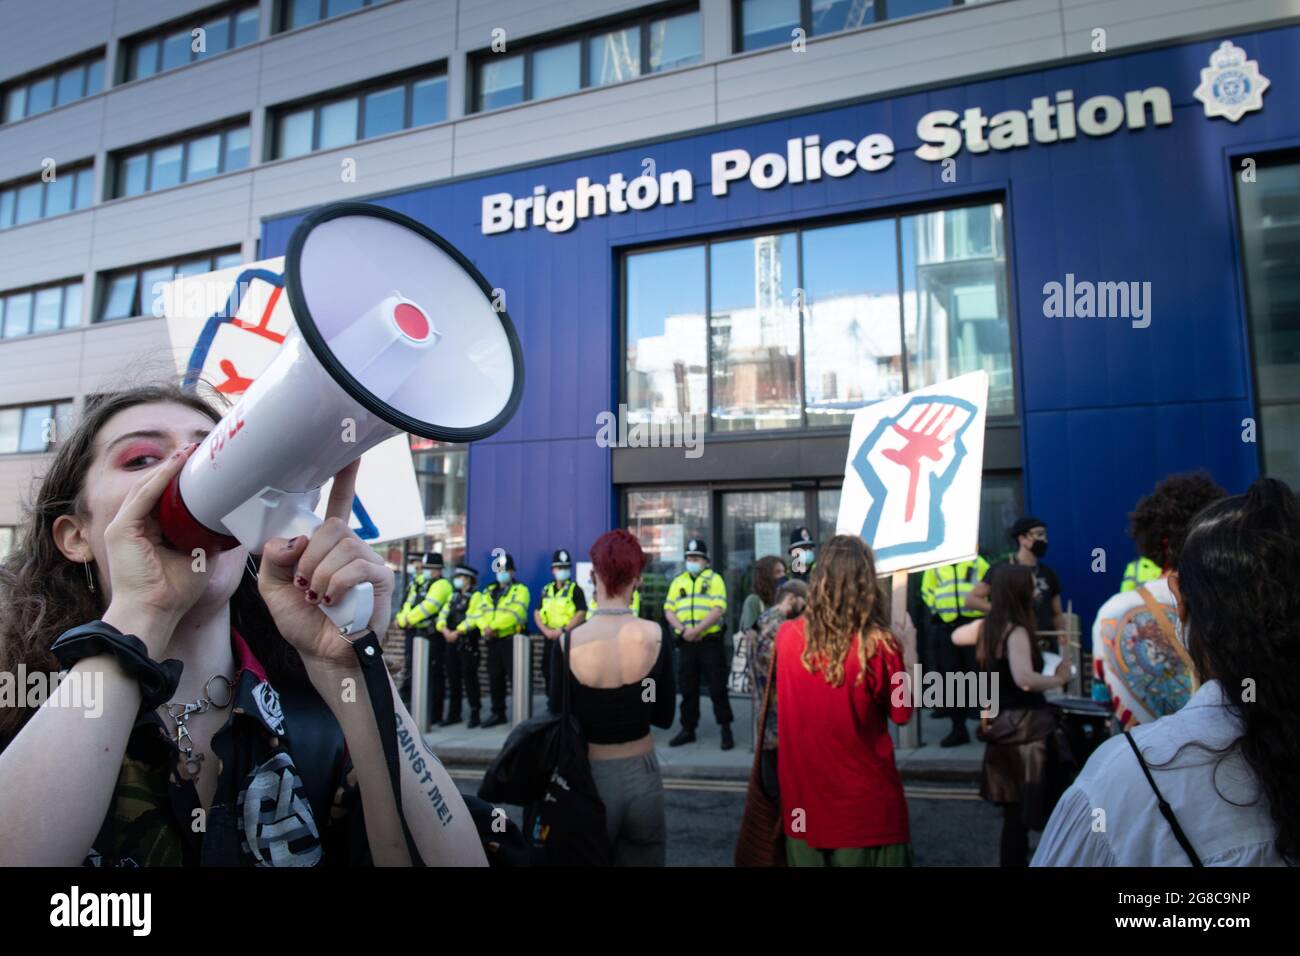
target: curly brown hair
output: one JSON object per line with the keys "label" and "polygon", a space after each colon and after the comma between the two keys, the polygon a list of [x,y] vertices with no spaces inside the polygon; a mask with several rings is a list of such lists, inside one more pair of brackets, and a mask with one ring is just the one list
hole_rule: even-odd
{"label": "curly brown hair", "polygon": [[821,672],[831,686],[839,687],[844,681],[846,660],[856,638],[860,670],[857,681],[863,681],[867,662],[884,646],[899,646],[890,630],[879,579],[876,573],[872,550],[859,536],[837,534],[820,550],[812,575],[806,615],[806,640],[801,662],[809,673]]}
{"label": "curly brown hair", "polygon": [[776,602],[776,583],[779,576],[778,570],[784,571],[784,560],[778,556],[768,555],[757,560],[754,566],[752,584],[753,591],[760,599],[765,607],[770,607]]}
{"label": "curly brown hair", "polygon": [[1169,476],[1157,483],[1152,492],[1141,499],[1130,516],[1130,535],[1136,543],[1140,554],[1164,568],[1176,566],[1192,518],[1210,503],[1226,497],[1227,492],[1213,480],[1207,472],[1200,471]]}

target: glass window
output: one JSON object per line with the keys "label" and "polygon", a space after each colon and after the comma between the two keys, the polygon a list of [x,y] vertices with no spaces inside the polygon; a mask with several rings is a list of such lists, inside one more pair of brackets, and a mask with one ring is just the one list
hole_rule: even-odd
{"label": "glass window", "polygon": [[0,527],[0,560],[6,558],[12,548],[15,531],[13,527],[10,526]]}
{"label": "glass window", "polygon": [[138,277],[135,271],[112,278],[105,293],[100,319],[109,320],[132,317],[136,314],[135,300]]}
{"label": "glass window", "polygon": [[1020,494],[1021,483],[1019,474],[1013,473],[1002,474],[985,472],[982,482],[979,521],[979,552],[992,562],[1004,556],[1009,550],[1007,530],[1024,512]]}
{"label": "glass window", "polygon": [[280,157],[292,157],[308,153],[312,150],[313,127],[314,123],[313,110],[309,109],[283,115],[279,122],[278,140]]}
{"label": "glass window", "polygon": [[74,403],[70,401],[57,403],[54,407],[55,430],[51,438],[56,443],[63,436],[71,434],[75,412]]}
{"label": "glass window", "polygon": [[326,0],[326,16],[330,17],[338,15],[358,9],[364,6],[364,0]]}
{"label": "glass window", "polygon": [[132,58],[130,78],[135,79],[146,77],[154,74],[157,70],[157,62],[159,47],[158,41],[148,41],[136,47]]}
{"label": "glass window", "polygon": [[803,240],[805,319],[806,405],[809,425],[850,424],[853,410],[881,398],[902,394],[903,386],[895,227],[893,219],[848,224],[804,231]]}
{"label": "glass window", "polygon": [[292,0],[289,9],[289,21],[287,29],[297,28],[317,21],[321,16],[321,0]]}
{"label": "glass window", "polygon": [[204,25],[204,51],[198,56],[213,55],[224,52],[230,48],[230,28],[231,22],[229,17],[222,17]]}
{"label": "glass window", "polygon": [[191,61],[192,34],[188,29],[167,36],[162,42],[162,62],[161,69],[165,71],[187,64]]}
{"label": "glass window", "polygon": [[28,406],[22,410],[22,420],[18,451],[23,452],[44,452],[47,448],[47,439],[53,435],[54,423],[51,406],[42,406]]}
{"label": "glass window", "polygon": [[217,174],[221,156],[221,134],[217,133],[195,139],[189,143],[186,162],[185,180],[190,181],[209,177]]}
{"label": "glass window", "polygon": [[178,184],[181,180],[182,168],[183,144],[174,144],[154,149],[152,156],[152,168],[149,189],[157,190]]}
{"label": "glass window", "polygon": [[87,73],[85,91],[85,96],[90,96],[101,92],[103,87],[104,62],[101,58],[90,63],[87,68]]}
{"label": "glass window", "polygon": [[356,141],[358,120],[358,101],[355,97],[320,107],[320,118],[319,149],[328,149]]}
{"label": "glass window", "polygon": [[93,201],[93,169],[83,169],[77,171],[75,175],[75,184],[74,207],[79,209],[89,207]]}
{"label": "glass window", "polygon": [[62,327],[67,328],[80,325],[82,318],[82,305],[83,299],[81,282],[76,282],[63,286]]}
{"label": "glass window", "polygon": [[640,32],[638,27],[628,27],[589,38],[589,85],[596,86],[625,81],[637,77],[640,73]]}
{"label": "glass window", "polygon": [[5,111],[4,118],[6,122],[12,122],[24,118],[27,98],[27,88],[24,84],[8,89],[5,99]]}
{"label": "glass window", "polygon": [[714,568],[723,574],[728,594],[727,611],[724,619],[732,632],[738,630],[743,602],[752,589],[752,568],[757,559],[774,554],[788,563],[787,546],[791,533],[798,527],[808,525],[804,491],[786,490],[767,491],[726,493],[721,496],[721,545],[719,559]]}
{"label": "glass window", "polygon": [[[891,19],[908,16],[931,11],[949,8],[955,5],[956,0],[888,0],[888,15]],[[966,0],[969,4],[972,0]]]}
{"label": "glass window", "polygon": [[211,256],[189,260],[177,264],[173,267],[166,267],[171,274],[168,279],[178,274],[183,274],[191,277],[212,271],[212,261]]}
{"label": "glass window", "polygon": [[1300,266],[1294,254],[1296,224],[1300,219],[1300,156],[1294,153],[1260,160],[1254,183],[1244,184],[1235,176],[1242,240],[1242,265],[1245,277],[1256,393],[1259,404],[1259,435],[1264,473],[1300,489],[1300,325],[1296,321]]}
{"label": "glass window", "polygon": [[164,265],[142,270],[139,290],[140,296],[139,314],[152,314],[154,305],[162,296],[162,287],[174,279],[177,271],[176,267],[172,265]]}
{"label": "glass window", "polygon": [[799,319],[795,291],[798,286],[797,241],[794,233],[785,233],[710,244],[710,310],[713,429],[727,431],[796,427],[801,424],[801,404],[799,390]]}
{"label": "glass window", "polygon": [[15,224],[21,224],[34,221],[40,218],[43,192],[43,183],[39,181],[20,187],[17,191],[15,218]]}
{"label": "glass window", "polygon": [[32,326],[32,332],[44,332],[56,330],[60,327],[62,287],[53,287],[40,290],[35,293]]}
{"label": "glass window", "polygon": [[838,514],[841,496],[841,488],[819,488],[817,492],[818,526],[813,532],[815,539],[821,542],[826,542],[836,533]]}
{"label": "glass window", "polygon": [[811,0],[811,33],[815,36],[856,28],[873,22],[877,19],[874,2],[867,0]]}
{"label": "glass window", "polygon": [[222,170],[226,172],[245,168],[248,164],[249,154],[250,131],[248,127],[241,127],[233,130],[226,131],[224,143],[225,156]]}
{"label": "glass window", "polygon": [[627,377],[626,390],[629,419],[634,422],[661,421],[672,423],[677,415],[706,415],[708,384],[706,343],[705,247],[695,246],[629,255],[625,260]]}
{"label": "glass window", "polygon": [[782,44],[789,44],[792,40],[796,29],[800,27],[800,0],[743,0],[741,11],[742,37],[742,50],[749,50]]}
{"label": "glass window", "polygon": [[31,317],[33,301],[32,293],[26,292],[7,297],[4,319],[4,337],[8,338],[28,334],[31,330]]}
{"label": "glass window", "polygon": [[256,7],[239,12],[235,17],[235,33],[234,46],[238,47],[246,45],[257,40],[258,36],[259,12]]}
{"label": "glass window", "polygon": [[32,83],[28,89],[27,110],[27,115],[32,116],[50,109],[54,104],[55,81],[51,76]]}
{"label": "glass window", "polygon": [[414,82],[412,89],[411,125],[414,127],[444,121],[447,117],[446,76],[441,76]]}
{"label": "glass window", "polygon": [[148,161],[148,154],[142,153],[133,156],[127,157],[121,161],[118,192],[119,196],[128,196],[137,195],[146,191],[147,185]]}
{"label": "glass window", "polygon": [[81,65],[60,72],[57,83],[57,104],[61,105],[72,102],[84,96],[85,67]]}
{"label": "glass window", "polygon": [[700,61],[701,53],[700,13],[694,11],[650,23],[649,48],[649,71],[654,72],[689,65]]}
{"label": "glass window", "polygon": [[55,179],[47,183],[45,187],[45,216],[51,216],[70,211],[72,207],[76,177],[76,172],[56,175]]}
{"label": "glass window", "polygon": [[662,622],[662,607],[670,582],[684,570],[684,552],[686,543],[693,537],[708,541],[710,536],[709,507],[709,493],[704,490],[652,490],[627,491],[627,527],[638,539],[648,559],[642,578],[641,597],[641,617]]}
{"label": "glass window", "polygon": [[10,454],[18,452],[22,417],[22,410],[17,408],[0,409],[0,454]]}
{"label": "glass window", "polygon": [[15,190],[10,189],[8,190],[0,191],[0,228],[5,228],[13,224],[14,219],[16,194]]}
{"label": "glass window", "polygon": [[214,265],[214,270],[218,270],[228,268],[242,264],[243,260],[241,252],[234,252],[221,254],[216,257]]}
{"label": "glass window", "polygon": [[478,110],[487,110],[521,102],[524,97],[524,57],[520,55],[505,57],[495,55],[479,64]]}
{"label": "glass window", "polygon": [[570,43],[539,49],[532,53],[531,64],[532,98],[539,99],[561,95],[581,88],[581,46],[578,40]]}
{"label": "glass window", "polygon": [[908,353],[908,388],[917,389],[983,368],[990,376],[989,415],[1009,415],[1015,412],[1004,253],[1002,246],[1002,206],[994,205],[941,211],[903,218],[900,224],[904,289],[904,330]]}
{"label": "glass window", "polygon": [[405,86],[397,86],[367,94],[364,98],[364,119],[363,138],[370,138],[401,130],[404,124],[405,104]]}

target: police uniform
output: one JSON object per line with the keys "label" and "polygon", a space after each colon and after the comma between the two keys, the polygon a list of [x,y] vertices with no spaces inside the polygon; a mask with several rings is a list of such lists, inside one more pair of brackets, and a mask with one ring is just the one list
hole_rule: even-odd
{"label": "police uniform", "polygon": [[[552,629],[568,628],[576,615],[587,611],[586,595],[571,577],[566,581],[553,580],[543,587],[538,617],[545,627]],[[552,639],[545,642],[542,658],[543,673],[550,713],[559,713],[560,701],[552,694],[551,675],[553,663],[552,657],[559,652],[556,640]],[[569,552],[563,548],[554,551],[551,566],[553,575],[556,569],[572,569],[572,560]]]}
{"label": "police uniform", "polygon": [[[943,672],[973,672],[977,670],[974,647],[955,647],[952,642],[952,633],[957,627],[984,616],[984,612],[964,606],[966,599],[976,584],[982,582],[989,569],[989,563],[978,555],[974,560],[959,562],[928,569],[923,574],[921,584],[921,598],[929,612],[927,627],[931,652],[931,669]],[[952,730],[940,746],[952,746],[970,740],[964,724],[970,708],[943,708],[952,721]]]}
{"label": "police uniform", "polygon": [[[478,607],[471,606],[469,613],[479,633],[491,629],[494,636],[485,638],[492,714],[483,724],[486,729],[507,722],[506,709],[507,680],[513,665],[513,640],[515,636],[526,632],[530,599],[529,588],[511,577],[505,585],[495,580],[479,592]],[[504,553],[493,561],[493,573],[515,572],[515,564],[511,555]]]}
{"label": "police uniform", "polygon": [[[806,558],[801,562],[798,558],[796,552],[802,550],[807,550],[811,556],[814,552],[816,543],[807,527],[798,527],[791,534],[788,550],[791,566],[789,576],[807,582],[815,564],[815,560]],[[795,563],[804,563],[802,567],[795,567]]]}
{"label": "police uniform", "polygon": [[462,689],[470,702],[470,718],[467,726],[472,728],[480,725],[480,689],[478,679],[479,655],[479,638],[477,630],[470,627],[470,610],[478,599],[477,583],[478,573],[475,568],[463,563],[454,569],[453,578],[465,577],[467,581],[464,590],[456,590],[440,612],[437,624],[440,633],[445,630],[455,631],[458,636],[456,641],[447,643],[447,658],[450,698],[446,718],[441,721],[440,726],[449,726],[460,722],[462,712],[461,707]]}
{"label": "police uniform", "polygon": [[[695,575],[686,571],[677,576],[670,585],[664,607],[675,615],[681,626],[674,631],[683,697],[681,706],[682,730],[669,744],[675,746],[693,741],[700,714],[699,694],[701,671],[707,683],[716,719],[722,731],[723,750],[733,746],[730,724],[733,718],[726,686],[729,663],[725,658],[722,623],[726,609],[726,588],[722,577],[708,566]],[[714,610],[722,610],[722,616],[696,641],[686,641],[681,636],[684,629],[698,625]],[[707,549],[704,541],[693,539],[687,543],[686,558],[698,557],[707,561]]]}
{"label": "police uniform", "polygon": [[1163,573],[1161,566],[1153,561],[1145,557],[1140,557],[1137,561],[1132,561],[1126,566],[1120,590],[1123,592],[1135,590],[1138,586],[1160,578]]}
{"label": "police uniform", "polygon": [[[416,637],[429,639],[430,708],[435,720],[441,720],[446,685],[445,640],[433,625],[452,592],[451,583],[442,577],[443,561],[441,553],[429,552],[421,556],[423,568],[409,583],[403,605],[397,616],[396,622],[404,631],[404,644],[406,656],[406,675],[404,685],[404,695],[409,701],[412,677],[413,641]],[[420,726],[424,726],[423,715],[415,715]]]}

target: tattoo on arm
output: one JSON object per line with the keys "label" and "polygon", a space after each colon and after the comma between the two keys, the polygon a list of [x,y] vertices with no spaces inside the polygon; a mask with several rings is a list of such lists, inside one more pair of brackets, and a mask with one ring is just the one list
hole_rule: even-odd
{"label": "tattoo on arm", "polygon": [[399,745],[426,796],[432,804],[442,826],[446,827],[453,819],[452,812],[438,786],[434,783],[430,767],[424,755],[441,767],[441,763],[429,748],[420,734],[408,731],[400,716],[397,716],[397,733]]}

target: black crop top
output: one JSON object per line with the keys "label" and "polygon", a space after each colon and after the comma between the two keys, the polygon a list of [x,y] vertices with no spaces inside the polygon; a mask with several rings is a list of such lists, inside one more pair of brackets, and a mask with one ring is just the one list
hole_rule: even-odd
{"label": "black crop top", "polygon": [[570,683],[571,709],[582,727],[588,743],[617,744],[638,740],[649,733],[651,724],[663,728],[670,728],[675,720],[676,698],[670,643],[662,638],[659,654],[647,677],[653,679],[654,699],[648,702],[643,699],[646,688],[641,680],[614,688],[591,688],[583,684],[569,671],[566,675],[567,661],[562,650],[552,656],[552,687],[561,687],[567,675]]}

